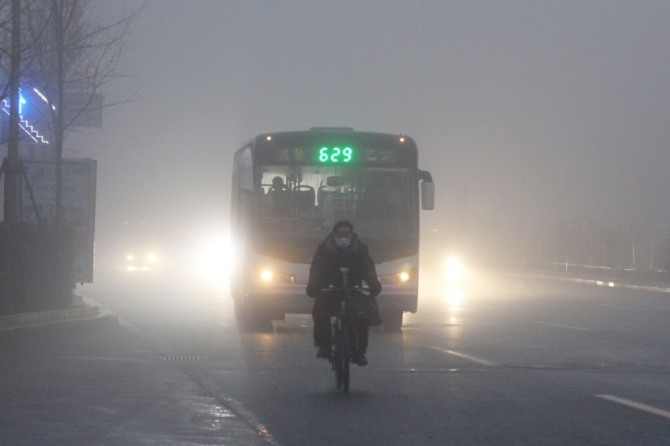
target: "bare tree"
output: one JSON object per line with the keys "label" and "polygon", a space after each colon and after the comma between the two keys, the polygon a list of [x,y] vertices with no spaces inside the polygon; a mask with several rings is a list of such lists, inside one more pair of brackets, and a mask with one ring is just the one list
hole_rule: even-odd
{"label": "bare tree", "polygon": [[0,86],[0,101],[8,97],[10,88],[11,52],[12,25],[11,0],[0,0]]}
{"label": "bare tree", "polygon": [[[26,78],[29,68],[29,62],[34,54],[34,36],[25,37],[25,33],[20,30],[26,27],[24,23],[30,18],[28,13],[39,0],[0,0],[0,104],[5,113],[9,114],[9,108],[7,101],[11,94],[11,88],[12,74],[17,77],[18,83],[15,87],[20,88],[21,81]],[[44,34],[47,23],[44,23],[42,28],[33,28],[33,34],[40,37]],[[0,137],[0,144],[8,143],[7,128],[3,128]],[[6,120],[4,115],[0,121]],[[12,51],[17,52],[13,57]],[[14,41],[15,46],[11,47]]]}
{"label": "bare tree", "polygon": [[56,175],[55,220],[58,225],[63,223],[62,200],[62,163],[64,142],[67,134],[77,126],[90,125],[90,120],[100,120],[103,106],[102,88],[113,80],[122,76],[120,64],[125,41],[131,25],[141,12],[142,6],[112,22],[104,22],[95,17],[92,0],[50,0],[33,3],[28,9],[25,30],[28,39],[32,42],[27,59],[29,75],[23,80],[39,90],[44,103],[44,124],[50,131],[52,148],[56,158]]}
{"label": "bare tree", "polygon": [[[0,0],[0,102],[0,114],[9,113],[8,156],[4,161],[2,171],[5,187],[4,220],[0,226],[0,315],[35,309],[61,308],[70,304],[75,281],[76,238],[74,228],[65,221],[62,208],[62,161],[65,136],[70,130],[82,124],[81,120],[89,111],[102,111],[101,88],[120,75],[120,63],[124,40],[133,21],[143,7],[108,23],[95,19],[92,0]],[[21,91],[25,93],[36,91],[41,100],[42,126],[50,133],[48,145],[56,156],[55,229],[20,225],[18,188],[21,169],[18,153],[19,143]],[[9,111],[4,102],[9,98]]]}
{"label": "bare tree", "polygon": [[4,202],[4,216],[6,221],[12,225],[18,222],[18,119],[19,93],[21,57],[20,38],[20,20],[21,16],[20,5],[20,0],[12,0],[10,11],[11,31],[9,59],[10,63],[9,74],[5,94],[9,93],[10,97],[9,132],[8,154],[2,165],[2,172],[5,177],[5,193],[8,199]]}

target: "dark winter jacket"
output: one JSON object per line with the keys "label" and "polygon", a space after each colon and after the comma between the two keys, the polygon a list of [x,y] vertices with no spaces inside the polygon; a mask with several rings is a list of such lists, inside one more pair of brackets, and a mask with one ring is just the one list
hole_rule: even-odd
{"label": "dark winter jacket", "polygon": [[322,289],[328,286],[343,287],[342,274],[339,268],[344,267],[349,268],[350,284],[354,286],[362,286],[362,280],[366,283],[370,290],[371,296],[376,296],[381,292],[382,288],[377,276],[374,262],[369,253],[368,247],[358,239],[357,235],[353,234],[351,245],[345,250],[338,249],[335,243],[332,232],[318,247],[311,263],[309,282],[305,292],[312,297],[317,297]]}

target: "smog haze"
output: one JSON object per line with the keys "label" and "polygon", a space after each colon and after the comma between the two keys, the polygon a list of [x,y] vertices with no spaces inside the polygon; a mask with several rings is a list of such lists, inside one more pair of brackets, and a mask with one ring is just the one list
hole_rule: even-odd
{"label": "smog haze", "polygon": [[[663,1],[572,1],[550,2],[514,1],[449,1],[392,2],[386,1],[290,2],[149,0],[132,28],[125,54],[126,77],[110,86],[105,95],[111,102],[137,90],[136,100],[105,110],[104,129],[86,132],[73,140],[73,152],[98,159],[98,233],[102,237],[121,220],[142,218],[174,229],[227,220],[231,157],[241,143],[261,132],[308,129],[313,126],[348,126],[359,130],[410,134],[418,143],[420,167],[431,171],[436,185],[436,209],[422,214],[424,232],[493,225],[549,226],[557,221],[586,221],[594,225],[630,226],[667,231],[670,211],[665,195],[670,189],[670,125],[670,3]],[[131,0],[124,2],[98,2],[101,14],[119,13],[142,4]]]}

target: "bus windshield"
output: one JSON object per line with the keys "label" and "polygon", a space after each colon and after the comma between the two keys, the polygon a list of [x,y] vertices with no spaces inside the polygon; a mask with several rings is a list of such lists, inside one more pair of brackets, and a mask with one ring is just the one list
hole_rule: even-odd
{"label": "bus windshield", "polygon": [[[303,262],[306,255],[311,255],[317,243],[329,233],[337,220],[346,219],[354,223],[356,232],[367,244],[381,247],[390,242],[412,246],[418,236],[417,187],[417,171],[406,167],[362,166],[265,165],[257,167],[254,206],[255,219],[256,251],[282,258],[298,257]],[[298,248],[302,245],[308,245],[307,251]]]}

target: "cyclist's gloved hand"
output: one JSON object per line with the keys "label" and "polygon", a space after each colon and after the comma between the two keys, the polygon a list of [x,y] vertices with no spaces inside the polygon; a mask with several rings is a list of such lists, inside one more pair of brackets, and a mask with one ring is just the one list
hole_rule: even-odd
{"label": "cyclist's gloved hand", "polygon": [[372,281],[368,282],[368,286],[370,291],[370,297],[374,297],[380,294],[382,290],[382,286],[379,280],[370,280]]}
{"label": "cyclist's gloved hand", "polygon": [[320,289],[317,285],[313,283],[309,283],[306,288],[306,294],[311,297],[316,298],[318,296]]}

